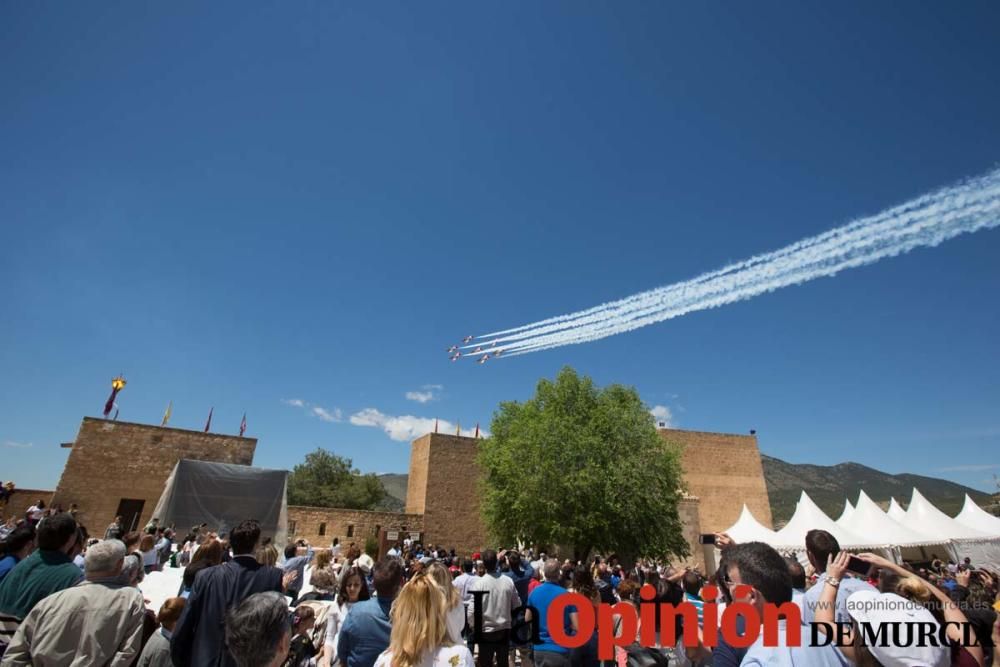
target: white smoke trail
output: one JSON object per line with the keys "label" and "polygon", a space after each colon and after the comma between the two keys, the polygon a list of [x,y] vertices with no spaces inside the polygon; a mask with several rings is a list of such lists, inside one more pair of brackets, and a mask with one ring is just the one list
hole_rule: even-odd
{"label": "white smoke trail", "polygon": [[798,242],[779,250],[756,256],[744,261],[681,283],[652,290],[576,313],[548,319],[533,324],[506,330],[509,335],[498,332],[477,337],[477,342],[465,347],[471,348],[483,344],[482,338],[494,338],[499,342],[514,341],[564,329],[569,329],[623,315],[637,308],[646,307],[652,298],[662,301],[675,294],[683,296],[689,294],[699,285],[721,277],[743,272],[756,266],[772,265],[790,255],[801,257],[804,251],[812,250],[816,254],[826,253],[838,246],[847,244],[872,235],[887,232],[878,227],[884,223],[911,224],[927,218],[932,218],[940,212],[934,205],[954,193],[949,189],[924,196],[875,216],[864,218],[844,226]]}
{"label": "white smoke trail", "polygon": [[588,342],[696,311],[728,304],[784,287],[835,274],[842,270],[868,264],[921,247],[932,247],[958,235],[1000,226],[1000,169],[978,178],[923,196],[874,216],[863,218],[849,224],[689,280],[649,291],[582,311],[476,337],[476,345],[486,346],[496,341],[507,357],[565,345]]}

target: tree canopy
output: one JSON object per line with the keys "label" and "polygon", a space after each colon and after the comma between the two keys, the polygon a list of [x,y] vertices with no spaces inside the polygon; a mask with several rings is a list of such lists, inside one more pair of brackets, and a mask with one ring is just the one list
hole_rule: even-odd
{"label": "tree canopy", "polygon": [[361,474],[359,470],[353,468],[351,459],[339,456],[318,447],[314,452],[307,454],[304,463],[295,466],[288,478],[288,504],[352,509],[374,509],[386,498],[386,493],[376,474]]}
{"label": "tree canopy", "polygon": [[599,389],[589,377],[580,377],[572,368],[564,367],[554,381],[540,379],[534,396],[526,402],[503,402],[495,413],[491,425],[491,437],[480,442],[477,460],[483,473],[481,511],[492,536],[504,544],[520,540],[531,543],[572,547],[576,559],[585,558],[591,550],[635,556],[689,555],[677,507],[683,491],[679,452],[660,438],[655,429],[654,419],[633,388],[615,384]]}

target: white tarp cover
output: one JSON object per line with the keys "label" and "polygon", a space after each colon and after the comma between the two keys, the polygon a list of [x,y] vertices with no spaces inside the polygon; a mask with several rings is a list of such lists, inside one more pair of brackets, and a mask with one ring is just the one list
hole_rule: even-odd
{"label": "white tarp cover", "polygon": [[287,535],[287,514],[286,493],[287,471],[264,469],[241,465],[182,459],[175,465],[153,514],[160,519],[160,525],[175,525],[181,536],[191,527],[206,522],[211,530],[226,534],[240,522],[246,519],[255,519],[260,522],[262,537],[271,537],[276,544],[285,545]]}
{"label": "white tarp cover", "polygon": [[994,537],[1000,537],[1000,518],[993,516],[981,508],[966,494],[964,504],[962,510],[954,519],[964,525],[983,532]]}
{"label": "white tarp cover", "polygon": [[901,506],[894,497],[890,497],[890,505],[887,514],[889,517],[897,521],[902,521],[906,514],[905,510]]}
{"label": "white tarp cover", "polygon": [[776,544],[776,532],[768,528],[755,519],[748,507],[744,504],[740,515],[736,522],[724,532],[732,538],[738,543],[753,542],[763,542],[767,544]]}
{"label": "white tarp cover", "polygon": [[995,517],[980,508],[970,497],[966,494],[963,509],[955,519],[956,523],[983,533],[985,537],[980,539],[969,539],[957,540],[953,545],[959,562],[967,556],[975,567],[988,566],[1000,569],[1000,518]]}
{"label": "white tarp cover", "polygon": [[811,499],[803,490],[792,517],[786,525],[776,533],[774,546],[784,549],[805,550],[805,536],[810,530],[819,529],[829,532],[836,538],[841,547],[845,548],[870,544],[870,540],[865,540],[839,525],[826,515]]}
{"label": "white tarp cover", "polygon": [[949,536],[915,531],[892,519],[875,504],[862,489],[853,514],[847,523],[848,530],[866,537],[869,545],[882,547],[893,546],[904,547],[948,543]]}
{"label": "white tarp cover", "polygon": [[982,539],[990,537],[987,533],[965,525],[949,517],[934,506],[914,487],[912,497],[904,518],[903,523],[914,530],[926,533],[930,535],[953,539]]}
{"label": "white tarp cover", "polygon": [[975,567],[987,566],[995,569],[1000,567],[1000,539],[986,539],[982,540],[956,540],[953,545],[956,556],[956,562],[962,562],[966,557],[970,558],[971,564]]}
{"label": "white tarp cover", "polygon": [[853,513],[855,508],[851,504],[849,500],[845,499],[845,506],[840,516],[836,521],[837,524],[843,527],[845,523],[850,517]]}

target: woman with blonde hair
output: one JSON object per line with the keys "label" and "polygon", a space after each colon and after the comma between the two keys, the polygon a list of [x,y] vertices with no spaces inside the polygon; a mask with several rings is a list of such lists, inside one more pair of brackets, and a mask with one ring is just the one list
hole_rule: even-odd
{"label": "woman with blonde hair", "polygon": [[254,555],[259,564],[266,566],[276,566],[279,556],[278,548],[273,544],[268,544],[263,546],[259,546],[256,550]]}
{"label": "woman with blonde hair", "polygon": [[458,590],[453,583],[453,579],[447,568],[440,561],[435,561],[426,568],[426,574],[431,577],[441,590],[445,597],[446,615],[446,621],[449,637],[453,643],[461,643],[461,634],[465,626],[466,610]]}
{"label": "woman with blonde hair", "polygon": [[449,636],[447,624],[447,604],[445,595],[434,578],[425,573],[420,573],[404,586],[393,604],[390,615],[392,626],[389,648],[380,655],[376,661],[374,667],[474,667],[472,655],[466,645],[454,643]]}

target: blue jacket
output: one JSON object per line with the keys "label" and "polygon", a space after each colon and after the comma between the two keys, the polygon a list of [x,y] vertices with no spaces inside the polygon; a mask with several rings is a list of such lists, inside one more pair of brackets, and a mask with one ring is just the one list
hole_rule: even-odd
{"label": "blue jacket", "polygon": [[277,568],[261,565],[250,555],[238,555],[229,562],[205,569],[197,574],[189,597],[171,638],[171,654],[174,664],[195,667],[216,667],[220,665],[235,667],[235,662],[225,646],[225,613],[253,594],[270,591],[281,592],[283,572]]}
{"label": "blue jacket", "polygon": [[520,575],[516,574],[513,570],[508,570],[501,573],[509,577],[513,580],[515,587],[522,602],[527,601],[529,594],[528,587],[534,575],[534,570],[528,563],[522,563],[522,570]]}
{"label": "blue jacket", "polygon": [[389,647],[391,630],[390,611],[394,599],[373,598],[353,605],[340,630],[337,649],[337,655],[350,667],[372,667],[379,655]]}
{"label": "blue jacket", "polygon": [[12,570],[19,560],[15,555],[11,554],[0,560],[0,581],[2,581],[5,575]]}

